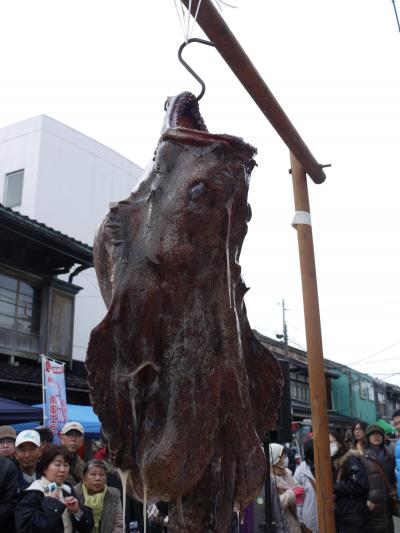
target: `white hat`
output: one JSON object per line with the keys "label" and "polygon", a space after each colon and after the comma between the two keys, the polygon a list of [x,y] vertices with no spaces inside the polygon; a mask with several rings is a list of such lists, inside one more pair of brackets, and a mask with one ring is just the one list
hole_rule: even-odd
{"label": "white hat", "polygon": [[40,446],[40,436],[38,432],[34,430],[24,430],[17,435],[15,443],[15,447],[17,447],[26,442],[30,442],[34,444],[38,447]]}
{"label": "white hat", "polygon": [[84,430],[82,425],[78,422],[67,422],[63,427],[61,431],[61,435],[64,435],[68,433],[69,431],[74,430],[78,431],[79,432],[83,435],[84,435]]}
{"label": "white hat", "polygon": [[279,460],[282,455],[284,448],[283,446],[277,443],[271,443],[269,446],[269,456],[271,465],[274,466]]}

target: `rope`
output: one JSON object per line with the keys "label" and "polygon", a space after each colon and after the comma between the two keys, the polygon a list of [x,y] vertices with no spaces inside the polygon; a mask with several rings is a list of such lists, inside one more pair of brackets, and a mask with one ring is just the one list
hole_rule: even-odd
{"label": "rope", "polygon": [[[181,0],[174,0],[175,7],[176,11],[181,27],[185,42],[187,43],[193,33],[202,0],[198,0],[195,14],[194,14],[192,23],[191,24],[190,16],[192,5],[192,0],[189,0],[188,10],[187,14],[184,8],[183,4]],[[214,0],[215,4],[222,13],[222,6],[233,8],[237,8],[237,6],[228,3],[224,0]],[[178,2],[181,5],[179,10]]]}

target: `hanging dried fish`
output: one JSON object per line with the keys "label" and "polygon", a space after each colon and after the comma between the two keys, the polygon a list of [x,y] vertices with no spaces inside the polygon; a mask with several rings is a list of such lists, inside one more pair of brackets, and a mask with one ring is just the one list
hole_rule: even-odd
{"label": "hanging dried fish", "polygon": [[274,426],[282,385],[280,367],[272,354],[255,339],[248,322],[243,297],[246,291],[238,261],[251,213],[247,200],[250,173],[254,165],[255,149],[235,136],[208,134],[194,95],[183,93],[169,101],[164,125],[155,156],[137,189],[125,200],[113,204],[97,235],[94,249],[95,265],[100,286],[108,311],[103,321],[92,331],[87,360],[92,401],[107,436],[115,465],[129,472],[130,490],[139,498],[148,502],[160,499],[171,502],[169,532],[227,532],[235,502],[243,508],[256,497],[265,477],[265,456],[260,442],[266,431]]}

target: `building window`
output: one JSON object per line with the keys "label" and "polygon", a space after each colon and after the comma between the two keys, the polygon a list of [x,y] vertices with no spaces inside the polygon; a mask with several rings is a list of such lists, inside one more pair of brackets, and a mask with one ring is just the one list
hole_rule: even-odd
{"label": "building window", "polygon": [[378,398],[378,402],[381,404],[385,404],[386,402],[385,394],[381,392],[378,392],[377,396]]}
{"label": "building window", "polygon": [[305,402],[309,401],[310,397],[309,388],[309,384],[293,380],[291,380],[291,394],[293,398],[294,399]]}
{"label": "building window", "polygon": [[73,331],[73,319],[74,297],[53,289],[52,293],[51,302],[50,330],[48,344],[48,352],[54,356],[64,358],[68,358],[71,352],[72,337]]}
{"label": "building window", "polygon": [[24,175],[24,170],[20,170],[18,171],[6,174],[5,181],[4,204],[7,207],[16,207],[21,205],[22,201],[22,195]]}
{"label": "building window", "polygon": [[367,399],[368,391],[368,382],[361,382],[360,385],[360,398],[363,399]]}
{"label": "building window", "polygon": [[39,335],[40,319],[40,291],[41,290],[24,281],[0,273],[0,327],[34,335]]}
{"label": "building window", "polygon": [[370,401],[374,402],[375,400],[374,388],[372,384],[370,382],[368,385],[368,397]]}

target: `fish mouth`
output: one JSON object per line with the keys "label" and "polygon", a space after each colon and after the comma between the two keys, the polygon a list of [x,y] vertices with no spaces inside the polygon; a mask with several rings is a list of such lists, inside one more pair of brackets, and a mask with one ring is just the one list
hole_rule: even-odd
{"label": "fish mouth", "polygon": [[192,93],[188,92],[183,92],[176,96],[167,98],[165,105],[166,114],[162,131],[160,142],[165,141],[169,141],[196,146],[205,146],[213,144],[218,144],[222,145],[240,159],[250,165],[250,171],[255,164],[253,157],[257,152],[256,148],[249,144],[244,142],[240,137],[224,134],[210,134],[200,113],[198,101]]}
{"label": "fish mouth", "polygon": [[176,96],[167,98],[165,105],[166,116],[165,123],[165,129],[182,127],[207,133],[208,130],[201,115],[198,102],[195,96],[189,92],[183,92]]}

